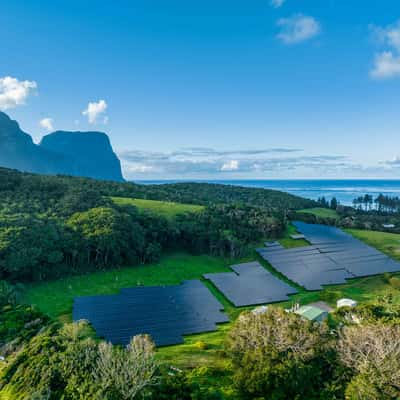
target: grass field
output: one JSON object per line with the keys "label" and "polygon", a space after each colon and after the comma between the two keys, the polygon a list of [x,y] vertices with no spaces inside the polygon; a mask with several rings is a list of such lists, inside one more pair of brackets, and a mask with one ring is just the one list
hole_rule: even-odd
{"label": "grass field", "polygon": [[374,247],[383,252],[389,256],[395,259],[400,260],[400,234],[391,233],[365,230],[347,229],[346,231],[351,234],[355,237]]}
{"label": "grass field", "polygon": [[[42,311],[54,318],[61,318],[66,321],[71,319],[73,298],[77,296],[104,294],[115,294],[122,288],[144,285],[148,286],[157,285],[171,285],[178,284],[187,279],[199,279],[205,273],[232,271],[227,267],[239,260],[234,260],[208,256],[193,256],[186,253],[175,253],[163,256],[159,263],[148,265],[144,265],[91,273],[28,286],[26,291],[24,301],[34,305]],[[224,298],[217,293],[217,297],[225,302]],[[229,307],[229,303],[225,305]]]}
{"label": "grass field", "polygon": [[304,239],[300,239],[296,240],[291,238],[290,235],[298,233],[293,225],[288,225],[283,235],[283,238],[279,240],[279,241],[283,247],[288,248],[300,247],[309,246],[310,244],[305,240]]}
{"label": "grass field", "polygon": [[[117,293],[120,288],[142,285],[170,285],[177,284],[186,279],[199,279],[205,273],[232,271],[228,267],[237,262],[243,262],[257,259],[268,269],[282,279],[287,280],[276,272],[263,260],[255,254],[247,259],[233,260],[207,256],[194,256],[184,253],[177,253],[164,256],[160,262],[156,264],[111,270],[32,285],[28,287],[25,296],[25,301],[34,305],[47,314],[64,322],[71,321],[72,302],[75,296]],[[222,324],[216,332],[187,336],[183,345],[165,347],[158,349],[158,356],[160,360],[180,367],[211,366],[227,369],[226,360],[221,354],[224,348],[224,342],[232,323]],[[286,307],[291,306],[295,301],[304,304],[322,299],[334,306],[337,299],[341,297],[350,297],[362,303],[367,303],[390,294],[394,303],[400,304],[400,290],[392,287],[386,278],[382,276],[354,279],[344,285],[330,286],[321,291],[309,292],[296,285],[299,293],[291,298],[289,302],[278,304]],[[400,235],[379,232],[348,230],[351,234],[393,257],[400,260]],[[222,304],[233,322],[245,308],[235,308],[210,282],[204,281],[207,286]],[[290,226],[280,241],[286,247],[292,247],[309,244],[305,241],[299,241],[288,238],[290,234],[295,232],[294,227]]]}
{"label": "grass field", "polygon": [[117,197],[112,197],[112,199],[116,204],[121,205],[133,205],[142,210],[146,210],[154,213],[158,215],[161,215],[167,218],[172,218],[179,214],[191,212],[196,212],[201,211],[204,207],[199,205],[183,204],[179,203],[150,200],[129,198]]}
{"label": "grass field", "polygon": [[308,214],[312,214],[316,216],[316,217],[337,219],[340,217],[339,216],[335,210],[324,208],[313,208],[309,209],[304,209],[297,212]]}

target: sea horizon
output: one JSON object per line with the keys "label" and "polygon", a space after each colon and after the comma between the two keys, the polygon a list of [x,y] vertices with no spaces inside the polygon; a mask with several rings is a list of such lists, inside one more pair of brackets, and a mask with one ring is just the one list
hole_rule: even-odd
{"label": "sea horizon", "polygon": [[315,200],[324,196],[328,201],[334,197],[343,205],[352,205],[352,201],[356,198],[368,194],[375,197],[381,194],[389,196],[400,196],[400,179],[381,179],[377,178],[365,179],[316,179],[311,179],[208,179],[176,179],[154,180],[135,180],[131,182],[146,184],[163,184],[189,182],[212,183],[277,190],[293,194],[298,196]]}

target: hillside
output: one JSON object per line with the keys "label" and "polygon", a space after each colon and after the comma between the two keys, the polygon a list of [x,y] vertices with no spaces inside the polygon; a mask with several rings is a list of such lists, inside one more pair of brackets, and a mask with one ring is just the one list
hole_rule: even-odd
{"label": "hillside", "polygon": [[17,122],[12,120],[4,113],[0,112],[0,166],[16,169],[22,171],[53,175],[58,174],[77,176],[83,176],[107,180],[123,181],[120,163],[111,146],[108,136],[101,132],[64,132],[60,131],[52,133],[44,137],[39,145],[33,143],[31,136],[21,130]]}
{"label": "hillside", "polygon": [[[257,243],[264,239],[277,237],[285,230],[286,207],[305,207],[313,202],[283,193],[265,190],[237,188],[221,185],[164,185],[160,187],[63,176],[48,176],[23,173],[7,169],[0,169],[0,279],[15,281],[31,281],[47,279],[99,269],[111,268],[117,265],[133,265],[157,261],[164,252],[178,249],[195,253],[236,257],[247,253],[250,243]],[[179,201],[171,202],[171,198],[186,199],[186,204]],[[141,213],[141,209],[148,209],[151,213]]]}
{"label": "hillside", "polygon": [[[367,377],[343,362],[353,341],[345,342],[347,329],[353,329],[355,338],[367,335],[392,343],[398,336],[396,325],[400,319],[400,295],[398,274],[388,274],[348,280],[345,284],[326,286],[316,291],[309,291],[287,278],[254,251],[266,240],[278,240],[283,247],[309,246],[309,242],[290,238],[296,228],[287,222],[286,207],[303,208],[314,203],[283,193],[218,185],[186,184],[154,186],[98,181],[92,179],[28,174],[0,168],[0,356],[0,398],[22,400],[27,398],[66,399],[94,399],[99,398],[131,400],[144,397],[153,400],[171,399],[194,400],[237,400],[255,398],[293,399],[293,395],[312,400],[344,400],[355,385],[372,386],[374,392],[368,400],[376,399],[381,384],[393,394],[397,390],[385,373],[372,381],[370,372],[382,371],[369,362]],[[94,326],[83,322],[72,323],[74,300],[80,296],[110,297],[126,290],[139,291],[140,319],[159,330],[157,318],[149,318],[146,312],[161,309],[160,317],[171,316],[186,323],[192,318],[197,327],[196,301],[200,293],[196,290],[163,302],[152,290],[168,290],[186,280],[196,280],[223,308],[230,321],[204,330],[194,330],[183,338],[183,344],[155,348],[147,336],[135,336],[129,347],[111,346],[95,334]],[[258,261],[263,272],[296,287],[296,293],[269,304],[266,312],[252,313],[254,303],[236,308],[227,294],[203,274],[233,274],[233,264]],[[334,308],[338,298],[349,297],[361,303],[352,312],[363,324],[352,324],[344,309],[331,312],[326,323],[317,324],[283,310],[297,302],[303,305],[318,301]],[[398,259],[398,235],[382,236],[377,232],[350,232]],[[119,302],[117,308],[111,307],[114,327],[122,310]],[[400,366],[396,357],[390,356],[387,366]],[[131,391],[144,381],[139,397]],[[302,379],[291,385],[286,384],[300,373]],[[181,300],[187,303],[188,313],[181,311]],[[171,198],[187,199],[187,203],[171,202]],[[209,310],[202,301],[197,301],[199,309]],[[264,274],[256,274],[257,283]]]}

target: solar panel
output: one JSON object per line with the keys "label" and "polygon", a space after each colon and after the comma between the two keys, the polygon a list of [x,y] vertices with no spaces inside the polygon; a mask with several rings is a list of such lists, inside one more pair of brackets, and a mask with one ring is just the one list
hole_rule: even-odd
{"label": "solar panel", "polygon": [[252,262],[231,266],[233,272],[210,274],[205,274],[204,278],[210,280],[236,307],[270,303],[288,300],[288,295],[297,293],[297,290],[293,287],[280,280],[268,271],[257,262]]}
{"label": "solar panel", "polygon": [[217,324],[230,321],[228,317],[222,312],[223,307],[202,282],[195,280],[183,282],[181,285],[171,286],[138,287],[122,289],[118,295],[76,297],[74,301],[73,310],[73,320],[87,319],[93,326],[98,336],[103,337],[112,343],[126,345],[132,337],[138,334],[150,334],[157,346],[178,344],[183,342],[183,335],[213,331],[217,329]]}
{"label": "solar panel", "polygon": [[377,250],[335,227],[315,224],[308,224],[297,221],[293,223],[297,230],[302,233],[312,246],[289,249],[259,249],[260,256],[270,263],[273,267],[293,281],[298,283],[309,290],[319,290],[325,285],[345,283],[347,279],[364,276],[374,275],[386,272],[400,271],[400,263],[396,262]]}

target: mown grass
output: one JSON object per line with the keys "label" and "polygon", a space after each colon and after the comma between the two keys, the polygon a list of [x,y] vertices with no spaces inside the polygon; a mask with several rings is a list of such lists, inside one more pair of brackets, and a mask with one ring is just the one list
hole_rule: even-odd
{"label": "mown grass", "polygon": [[310,243],[303,239],[292,239],[289,235],[297,234],[299,233],[293,225],[289,224],[286,229],[283,235],[282,239],[279,240],[279,241],[283,247],[288,248],[301,247],[308,246],[311,244]]}
{"label": "mown grass", "polygon": [[159,263],[96,272],[83,275],[69,277],[53,281],[33,284],[26,289],[24,300],[28,303],[35,305],[38,309],[54,318],[58,318],[66,314],[70,317],[74,297],[102,294],[115,294],[122,288],[144,285],[148,286],[157,285],[171,285],[178,284],[187,279],[198,279],[205,273],[229,271],[228,265],[233,261],[222,258],[207,256],[193,256],[186,253],[174,253],[163,256]]}
{"label": "mown grass", "polygon": [[[208,256],[193,256],[186,253],[177,253],[165,255],[160,262],[156,264],[103,271],[29,286],[25,295],[25,301],[35,305],[45,313],[64,322],[71,321],[72,302],[75,296],[117,293],[121,288],[139,285],[169,285],[178,284],[187,279],[200,279],[203,273],[230,272],[229,265],[239,262],[244,262],[257,259],[276,276],[289,283],[287,278],[281,275],[255,253],[241,261]],[[183,368],[191,368],[197,366],[217,367],[224,371],[229,369],[228,360],[223,356],[224,342],[233,322],[242,311],[253,307],[235,308],[209,281],[203,281],[224,307],[232,322],[220,325],[217,331],[184,337],[184,344],[159,348],[157,354],[161,361]],[[330,286],[321,291],[310,292],[290,281],[300,292],[291,297],[289,301],[276,305],[289,308],[295,301],[301,304],[322,300],[333,306],[339,297],[350,297],[361,303],[373,302],[380,297],[391,295],[394,303],[400,304],[400,290],[392,287],[385,276],[379,276],[355,279],[343,285]],[[394,258],[400,259],[400,235],[378,232],[349,230],[350,233]],[[301,245],[308,245],[308,242],[290,239],[289,235],[295,232],[295,227],[289,226],[280,242],[287,247],[293,247]]]}
{"label": "mown grass", "polygon": [[320,208],[319,207],[315,208],[305,209],[298,211],[299,213],[312,214],[316,216],[316,217],[337,219],[340,217],[339,216],[336,211],[331,209],[325,208]]}
{"label": "mown grass", "polygon": [[367,230],[347,229],[346,231],[355,237],[376,248],[391,257],[395,259],[400,260],[400,234]]}
{"label": "mown grass", "polygon": [[153,200],[139,199],[119,197],[110,197],[114,202],[119,205],[132,205],[142,210],[146,210],[155,214],[163,216],[167,218],[174,218],[176,215],[191,212],[198,212],[204,209],[204,207],[200,205],[184,204],[172,202],[159,201]]}

